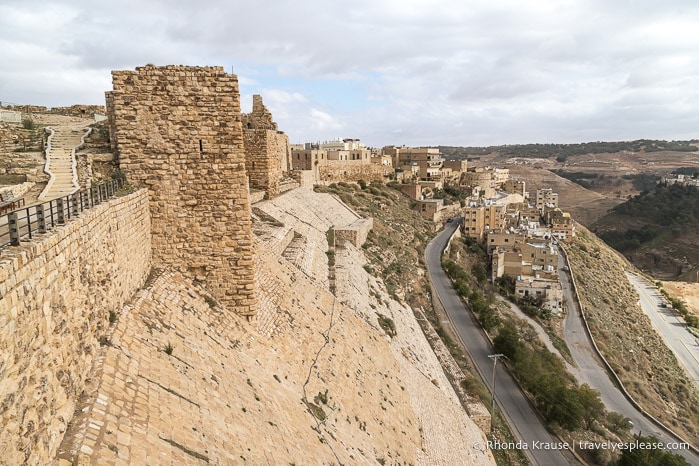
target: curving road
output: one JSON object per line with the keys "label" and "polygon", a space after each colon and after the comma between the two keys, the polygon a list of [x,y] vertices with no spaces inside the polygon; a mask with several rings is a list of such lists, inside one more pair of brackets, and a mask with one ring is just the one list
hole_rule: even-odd
{"label": "curving road", "polygon": [[[458,222],[447,223],[444,230],[428,244],[425,253],[428,272],[438,298],[446,311],[453,326],[461,341],[465,346],[484,382],[492,392],[491,382],[493,371],[493,361],[487,356],[494,353],[494,350],[470,311],[466,309],[463,303],[453,288],[441,265],[441,255],[449,238],[458,226]],[[568,459],[560,450],[548,450],[543,447],[556,445],[560,440],[551,436],[531,405],[509,373],[500,366],[496,370],[496,401],[516,437],[528,445],[523,450],[533,464],[546,465],[559,465],[570,464]]]}
{"label": "curving road", "polygon": [[[566,268],[566,262],[563,254],[559,254],[558,268],[568,311],[564,321],[565,338],[573,358],[579,369],[576,373],[579,383],[586,383],[600,393],[600,397],[607,410],[618,412],[631,420],[633,424],[633,432],[644,436],[653,435],[663,442],[668,443],[674,443],[679,441],[648,418],[629,401],[611,379],[598,355],[594,350],[592,341],[586,329],[577,304],[573,297],[572,287],[569,282],[570,273]],[[684,450],[672,451],[685,457],[690,464],[699,464],[699,456],[690,450]]]}

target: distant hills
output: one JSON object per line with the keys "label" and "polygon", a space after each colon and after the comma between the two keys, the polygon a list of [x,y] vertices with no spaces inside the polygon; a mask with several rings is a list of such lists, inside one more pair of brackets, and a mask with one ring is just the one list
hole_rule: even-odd
{"label": "distant hills", "polygon": [[699,188],[694,186],[670,185],[659,183],[654,189],[643,192],[616,206],[592,226],[592,230],[611,246],[621,252],[638,267],[649,272],[657,278],[691,281],[695,281],[699,265]]}
{"label": "distant hills", "polygon": [[593,142],[570,144],[524,144],[478,147],[439,146],[439,151],[448,158],[466,158],[498,153],[502,156],[521,157],[555,158],[559,162],[563,162],[571,156],[590,154],[615,153],[623,151],[638,152],[657,152],[661,151],[690,152],[699,150],[699,140],[679,141],[670,141],[641,139],[633,141],[607,142]]}

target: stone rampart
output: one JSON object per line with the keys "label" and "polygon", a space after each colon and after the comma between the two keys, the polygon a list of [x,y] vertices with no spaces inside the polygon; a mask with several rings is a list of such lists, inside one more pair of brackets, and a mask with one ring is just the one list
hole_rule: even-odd
{"label": "stone rampart", "polygon": [[278,125],[273,120],[271,112],[264,106],[261,95],[253,95],[253,108],[251,113],[242,115],[242,122],[245,152],[246,168],[251,188],[266,190],[268,197],[277,197],[280,193],[280,181],[284,172],[289,171],[290,161],[290,144],[287,135],[278,130]]}
{"label": "stone rampart", "polygon": [[280,195],[280,181],[282,177],[282,163],[289,151],[289,143],[287,135],[277,131],[261,129],[243,129],[246,164],[246,170],[249,176],[249,181],[252,188],[265,190],[270,198]]}
{"label": "stone rampart", "polygon": [[95,113],[100,114],[105,114],[105,107],[98,105],[82,105],[78,104],[67,107],[58,107],[48,108],[44,106],[26,105],[4,106],[8,109],[25,114],[42,113],[46,113],[50,114],[80,117],[93,117]]}
{"label": "stone rampart", "polygon": [[382,180],[393,172],[392,167],[377,165],[362,164],[361,161],[329,161],[325,164],[318,165],[318,171],[319,181],[327,183],[330,182],[347,181],[346,182],[363,180],[367,182],[377,180]]}
{"label": "stone rampart", "polygon": [[0,426],[0,464],[49,464],[53,458],[73,413],[100,344],[110,325],[110,314],[119,310],[144,283],[150,267],[150,226],[147,191],[140,190],[130,195],[111,200],[84,212],[77,218],[39,238],[15,248],[7,248],[0,253]]}
{"label": "stone rampart", "polygon": [[116,143],[120,167],[130,181],[149,188],[154,258],[154,262],[172,267],[205,284],[216,298],[229,309],[242,315],[253,316],[257,307],[255,293],[252,238],[248,182],[245,164],[238,81],[237,76],[225,73],[222,67],[147,66],[131,71],[113,71],[113,90],[107,97],[111,126]]}

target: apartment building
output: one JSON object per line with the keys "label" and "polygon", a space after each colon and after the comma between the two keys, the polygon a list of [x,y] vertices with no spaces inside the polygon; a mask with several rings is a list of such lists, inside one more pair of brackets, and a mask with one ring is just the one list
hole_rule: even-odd
{"label": "apartment building", "polygon": [[547,206],[556,208],[558,205],[558,193],[553,192],[552,188],[544,188],[536,191],[535,204],[538,210],[543,213],[545,207]]}

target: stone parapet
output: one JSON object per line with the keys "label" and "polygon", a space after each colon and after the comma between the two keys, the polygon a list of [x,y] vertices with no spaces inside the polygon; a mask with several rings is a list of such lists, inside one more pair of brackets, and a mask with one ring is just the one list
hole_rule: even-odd
{"label": "stone parapet", "polygon": [[4,464],[50,464],[75,409],[75,404],[85,385],[87,375],[100,345],[100,337],[106,333],[110,322],[110,313],[117,312],[145,281],[150,265],[150,227],[147,190],[140,190],[130,195],[110,200],[82,213],[76,219],[18,247],[6,248],[0,254],[0,426],[0,462]]}

